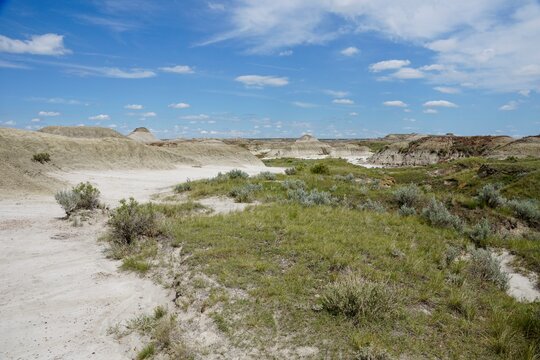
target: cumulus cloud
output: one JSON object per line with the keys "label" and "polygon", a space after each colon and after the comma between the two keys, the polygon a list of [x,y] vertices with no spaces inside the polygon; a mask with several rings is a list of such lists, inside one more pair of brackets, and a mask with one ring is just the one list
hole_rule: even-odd
{"label": "cumulus cloud", "polygon": [[518,102],[514,101],[511,101],[506,104],[500,107],[499,110],[504,111],[512,111],[517,109],[518,107]]}
{"label": "cumulus cloud", "polygon": [[139,110],[143,109],[143,105],[137,104],[127,104],[129,105],[125,105],[124,108],[132,110]]}
{"label": "cumulus cloud", "polygon": [[185,109],[190,107],[190,104],[182,102],[178,103],[169,104],[168,107],[170,108],[181,109]]}
{"label": "cumulus cloud", "polygon": [[158,115],[154,112],[148,112],[144,113],[141,116],[144,118],[151,117],[155,117]]}
{"label": "cumulus cloud", "polygon": [[160,67],[159,69],[164,72],[180,74],[190,74],[194,73],[194,69],[192,67],[185,65],[175,65],[177,66],[167,67]]}
{"label": "cumulus cloud", "polygon": [[16,125],[16,122],[12,120],[7,121],[3,122],[3,125],[12,126]]}
{"label": "cumulus cloud", "polygon": [[341,98],[345,97],[349,95],[349,92],[345,91],[328,90],[328,89],[323,91],[324,93],[333,97],[340,98]]}
{"label": "cumulus cloud", "polygon": [[207,4],[209,9],[213,11],[225,11],[225,5],[221,3],[216,3],[210,2]]}
{"label": "cumulus cloud", "polygon": [[359,53],[359,49],[355,47],[346,47],[348,48],[343,49],[340,53],[345,56],[350,57],[355,55]]}
{"label": "cumulus cloud", "polygon": [[375,63],[370,65],[369,69],[373,72],[379,72],[387,70],[395,70],[410,65],[410,61],[408,60],[385,60],[387,61],[383,61]]}
{"label": "cumulus cloud", "polygon": [[529,90],[522,90],[518,91],[519,94],[523,96],[528,97],[530,95],[531,91]]}
{"label": "cumulus cloud", "polygon": [[156,76],[155,72],[150,70],[138,69],[132,69],[127,71],[116,68],[104,68],[102,73],[106,76],[114,78],[135,79],[148,78]]}
{"label": "cumulus cloud", "polygon": [[35,122],[39,122],[42,120],[38,118],[33,118],[32,117],[31,122],[37,123]]}
{"label": "cumulus cloud", "polygon": [[64,36],[52,33],[42,35],[33,35],[27,40],[22,40],[12,39],[6,36],[0,35],[0,52],[14,53],[19,54],[25,54],[23,53],[38,55],[62,55],[70,53],[71,51],[65,48],[63,42]]}
{"label": "cumulus cloud", "polygon": [[317,105],[312,103],[302,102],[298,101],[295,101],[291,103],[297,107],[306,108],[312,108],[317,107]]}
{"label": "cumulus cloud", "polygon": [[425,77],[424,73],[417,69],[404,67],[400,69],[392,74],[391,73],[391,77],[399,79],[405,79],[403,80],[410,79],[419,79]]}
{"label": "cumulus cloud", "polygon": [[345,99],[346,98],[342,99],[335,99],[332,101],[334,104],[347,105],[353,105],[354,103],[354,101],[350,99]]}
{"label": "cumulus cloud", "polygon": [[49,111],[41,111],[37,114],[40,116],[49,117],[59,116],[60,114],[59,112]]}
{"label": "cumulus cloud", "polygon": [[210,116],[205,114],[200,114],[196,115],[190,115],[182,116],[181,119],[186,120],[199,121],[206,120],[210,119]]}
{"label": "cumulus cloud", "polygon": [[91,116],[87,119],[91,120],[98,121],[110,120],[110,116],[106,114],[98,114],[100,115]]}
{"label": "cumulus cloud", "polygon": [[352,112],[348,114],[351,116],[356,116],[360,115],[356,112]]}
{"label": "cumulus cloud", "polygon": [[254,87],[266,87],[264,86],[279,87],[284,86],[289,84],[288,78],[286,77],[269,76],[253,75],[242,75],[244,76],[239,76],[234,80],[242,83],[247,86]]}
{"label": "cumulus cloud", "polygon": [[460,89],[452,87],[444,87],[440,86],[438,87],[434,87],[435,90],[442,93],[447,94],[455,94],[460,92]]}
{"label": "cumulus cloud", "polygon": [[284,57],[293,55],[293,50],[286,50],[279,52],[279,54],[277,55]]}
{"label": "cumulus cloud", "polygon": [[427,114],[436,114],[439,112],[435,109],[430,108],[423,111],[423,112]]}
{"label": "cumulus cloud", "polygon": [[443,100],[435,100],[431,101],[428,101],[423,104],[424,107],[439,107],[454,108],[458,107],[457,105],[449,101]]}
{"label": "cumulus cloud", "polygon": [[408,106],[407,104],[402,101],[398,100],[393,100],[395,101],[386,101],[382,104],[385,106],[392,107],[401,107],[403,108]]}

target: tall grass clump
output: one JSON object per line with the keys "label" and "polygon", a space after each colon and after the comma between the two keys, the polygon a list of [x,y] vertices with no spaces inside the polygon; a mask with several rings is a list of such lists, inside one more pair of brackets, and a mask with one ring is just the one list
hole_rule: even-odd
{"label": "tall grass clump", "polygon": [[382,213],[386,212],[386,209],[382,203],[378,201],[369,199],[367,201],[361,204],[359,204],[357,208],[360,210],[367,211],[373,211],[378,213]]}
{"label": "tall grass clump", "polygon": [[307,187],[306,183],[302,180],[298,179],[292,179],[290,180],[285,180],[282,184],[283,188],[287,190],[292,189],[306,189]]}
{"label": "tall grass clump", "polygon": [[189,191],[193,190],[192,189],[192,185],[190,180],[188,179],[186,182],[182,183],[179,184],[175,186],[174,191],[177,193],[181,193]]}
{"label": "tall grass clump", "polygon": [[314,174],[317,174],[326,175],[330,174],[330,170],[328,166],[326,164],[320,163],[318,164],[316,164],[310,168],[310,172]]}
{"label": "tall grass clump", "polygon": [[404,206],[412,208],[419,203],[421,199],[423,194],[420,188],[415,184],[411,184],[404,186],[397,189],[393,192],[393,196],[394,200],[400,207]]}
{"label": "tall grass clump", "polygon": [[506,290],[508,287],[508,275],[502,271],[500,261],[496,258],[493,255],[489,250],[478,248],[480,249],[472,249],[470,253],[469,273],[474,277],[482,281],[488,281],[494,284],[502,290]]}
{"label": "tall grass clump", "polygon": [[41,153],[37,153],[33,155],[32,159],[34,162],[38,162],[42,164],[47,163],[45,162],[50,162],[51,158],[49,153],[43,152]]}
{"label": "tall grass clump", "polygon": [[261,172],[257,177],[264,180],[268,180],[273,181],[277,179],[276,174],[273,173],[268,171],[264,171],[266,172]]}
{"label": "tall grass clump", "polygon": [[329,285],[324,292],[321,299],[323,309],[333,315],[339,316],[343,316],[357,323],[367,321],[383,319],[396,310],[397,302],[392,290],[387,282],[376,282],[368,281],[353,273],[347,273],[335,282]]}
{"label": "tall grass clump", "polygon": [[129,201],[122,199],[119,206],[110,215],[108,223],[111,227],[114,242],[123,245],[131,245],[139,236],[152,236],[158,234],[157,213],[152,204],[140,204],[134,199],[130,197]]}
{"label": "tall grass clump", "polygon": [[297,168],[293,167],[291,168],[289,168],[285,169],[285,174],[288,175],[296,175],[298,171]]}
{"label": "tall grass clump", "polygon": [[335,200],[328,192],[320,191],[314,189],[309,192],[301,188],[294,189],[288,189],[287,196],[290,201],[296,202],[304,206],[324,205],[328,205],[333,204]]}
{"label": "tall grass clump", "polygon": [[439,201],[432,197],[427,207],[422,210],[422,215],[430,225],[439,227],[448,228],[453,228],[458,231],[462,231],[463,227],[463,223],[459,217],[450,213],[443,203]]}
{"label": "tall grass clump", "polygon": [[237,203],[247,203],[253,201],[253,193],[262,190],[262,185],[258,184],[248,184],[240,187],[234,188],[229,192],[229,196],[233,197]]}
{"label": "tall grass clump", "polygon": [[398,211],[399,215],[404,217],[416,215],[416,209],[413,207],[405,206],[407,205],[402,205],[399,209]]}
{"label": "tall grass clump", "polygon": [[334,176],[334,179],[338,181],[350,182],[354,182],[355,180],[355,176],[351,173],[348,174],[344,176],[339,174]]}
{"label": "tall grass clump", "polygon": [[99,200],[100,192],[97,188],[93,186],[88,182],[84,183],[80,183],[70,190],[61,190],[55,194],[55,199],[64,210],[69,217],[75,210],[92,210],[100,206]]}
{"label": "tall grass clump", "polygon": [[531,225],[536,226],[540,226],[540,209],[537,202],[530,200],[512,200],[508,202],[508,206],[513,210],[515,216]]}
{"label": "tall grass clump", "polygon": [[506,201],[504,197],[500,194],[498,185],[488,184],[481,188],[478,194],[477,198],[481,205],[490,207],[491,208],[496,208],[504,205]]}
{"label": "tall grass clump", "polygon": [[355,353],[353,359],[356,360],[392,360],[392,357],[385,350],[373,347],[363,347]]}

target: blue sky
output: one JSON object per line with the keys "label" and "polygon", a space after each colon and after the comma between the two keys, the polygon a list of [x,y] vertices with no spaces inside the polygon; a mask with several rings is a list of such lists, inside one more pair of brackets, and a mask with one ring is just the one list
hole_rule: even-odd
{"label": "blue sky", "polygon": [[88,125],[111,127],[125,134],[140,125],[150,128],[161,138],[194,137],[296,137],[308,132],[322,138],[361,138],[408,132],[431,133],[532,135],[540,133],[540,5],[536,0],[457,0],[451,1],[393,0],[300,0],[158,1],[134,0],[54,1],[0,1],[0,126],[33,129],[48,125]]}

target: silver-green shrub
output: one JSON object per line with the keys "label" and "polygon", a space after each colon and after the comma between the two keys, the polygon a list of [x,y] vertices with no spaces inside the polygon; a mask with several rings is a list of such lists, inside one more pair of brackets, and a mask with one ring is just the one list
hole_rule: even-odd
{"label": "silver-green shrub", "polygon": [[494,284],[502,290],[506,290],[508,287],[508,275],[502,271],[500,261],[496,258],[493,255],[489,250],[479,248],[471,250],[470,255],[469,273],[476,278],[483,281],[488,281]]}
{"label": "silver-green shrub", "polygon": [[463,223],[459,217],[450,213],[443,203],[439,201],[432,197],[427,207],[422,210],[422,215],[430,225],[440,227],[449,228],[453,228],[459,231],[463,231]]}
{"label": "silver-green shrub", "polygon": [[506,200],[499,192],[499,186],[492,184],[488,184],[482,187],[478,193],[477,199],[481,204],[492,208],[496,208],[505,204]]}
{"label": "silver-green shrub", "polygon": [[410,185],[403,186],[397,189],[393,193],[394,201],[400,206],[413,207],[418,204],[421,199],[423,194],[420,188],[415,184],[408,184]]}

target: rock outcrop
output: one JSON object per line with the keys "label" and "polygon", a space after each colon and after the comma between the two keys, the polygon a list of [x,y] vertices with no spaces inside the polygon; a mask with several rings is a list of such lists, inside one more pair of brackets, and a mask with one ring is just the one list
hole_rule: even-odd
{"label": "rock outcrop", "polygon": [[159,141],[147,128],[143,127],[138,127],[130,133],[127,137],[136,141],[138,141],[144,143],[151,143]]}

